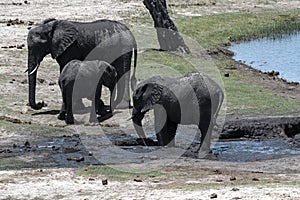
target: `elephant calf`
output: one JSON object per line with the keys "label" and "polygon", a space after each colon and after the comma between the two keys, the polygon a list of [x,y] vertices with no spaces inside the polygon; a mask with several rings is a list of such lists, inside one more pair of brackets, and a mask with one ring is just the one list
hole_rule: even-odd
{"label": "elephant calf", "polygon": [[213,127],[216,121],[217,116],[222,104],[224,96],[222,90],[218,84],[206,75],[200,72],[193,72],[178,78],[170,78],[155,76],[144,81],[139,84],[133,95],[133,105],[132,118],[135,129],[140,137],[143,139],[146,137],[142,126],[142,120],[146,112],[153,108],[154,110],[155,131],[159,145],[166,146],[175,146],[175,141],[174,139],[178,124],[186,124],[184,125],[196,124],[201,132],[201,142],[197,151],[198,153],[201,147],[201,153],[209,153],[210,149],[210,140]]}
{"label": "elephant calf", "polygon": [[96,60],[92,61],[85,61],[73,60],[66,64],[59,77],[59,85],[61,89],[63,101],[62,107],[57,119],[65,120],[67,124],[74,124],[73,110],[72,105],[72,99],[86,98],[92,101],[92,105],[90,113],[90,122],[98,122],[96,112],[94,111],[104,110],[104,103],[100,98],[102,85],[108,87],[110,91],[110,97],[112,101],[114,87],[117,81],[117,73],[114,67],[108,63],[104,61],[100,61]]}

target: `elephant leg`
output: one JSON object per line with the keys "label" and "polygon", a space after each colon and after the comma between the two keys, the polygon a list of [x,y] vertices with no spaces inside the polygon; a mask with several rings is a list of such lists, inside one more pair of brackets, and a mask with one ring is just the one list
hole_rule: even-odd
{"label": "elephant leg", "polygon": [[178,125],[178,124],[173,122],[169,120],[167,120],[167,130],[168,128],[167,133],[166,139],[168,142],[168,146],[173,147],[175,146],[175,138],[176,132]]}
{"label": "elephant leg", "polygon": [[171,121],[167,118],[167,114],[166,111],[163,106],[159,105],[156,105],[154,108],[155,128],[155,130],[157,137],[159,145],[164,146],[175,146],[175,135],[177,128],[178,124]]}
{"label": "elephant leg", "polygon": [[72,89],[74,89],[70,86],[68,87],[67,87],[64,95],[62,96],[65,96],[66,102],[65,100],[66,116],[66,123],[69,124],[74,124],[74,119],[72,107]]}
{"label": "elephant leg", "polygon": [[95,94],[95,109],[97,114],[100,115],[106,115],[106,112],[104,103],[101,99],[102,89],[102,85],[103,84],[99,83],[96,89]]}
{"label": "elephant leg", "polygon": [[65,120],[66,118],[65,104],[63,101],[60,112],[59,113],[57,118],[60,120]]}
{"label": "elephant leg", "polygon": [[200,121],[198,127],[201,132],[201,136],[200,145],[197,150],[199,157],[203,157],[207,155],[210,152],[211,138],[213,123],[212,124],[211,108],[209,107],[205,107],[207,108],[203,108],[200,113]]}
{"label": "elephant leg", "polygon": [[174,147],[175,145],[175,136],[178,125],[177,123],[172,122],[169,120],[167,120],[165,124],[161,130],[156,134],[157,136],[158,141],[159,145],[163,146]]}
{"label": "elephant leg", "polygon": [[81,98],[75,98],[73,102],[74,103],[74,107],[73,105],[75,113],[79,114],[82,113],[86,112],[86,108],[84,104],[83,103]]}
{"label": "elephant leg", "polygon": [[65,120],[66,118],[66,113],[65,104],[66,100],[63,90],[62,91],[62,98],[63,102],[61,108],[61,109],[57,118],[60,120]]}
{"label": "elephant leg", "polygon": [[132,56],[132,52],[128,52],[130,53],[126,53],[118,58],[114,66],[119,66],[115,69],[117,69],[118,78],[117,89],[117,98],[114,104],[114,107],[121,109],[126,108],[131,108],[130,101],[129,83],[130,75],[131,60]]}
{"label": "elephant leg", "polygon": [[89,122],[92,123],[97,123],[98,121],[96,113],[96,101],[94,100],[93,99],[91,108],[90,113],[90,117]]}

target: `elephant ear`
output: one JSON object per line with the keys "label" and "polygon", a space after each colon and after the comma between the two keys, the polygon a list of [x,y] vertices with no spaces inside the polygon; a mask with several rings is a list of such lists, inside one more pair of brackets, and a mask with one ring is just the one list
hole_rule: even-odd
{"label": "elephant ear", "polygon": [[53,27],[52,43],[51,48],[51,52],[52,58],[56,59],[58,57],[74,42],[76,41],[79,35],[79,33],[77,29],[73,23],[67,21],[61,20],[60,20],[56,22],[56,23]]}
{"label": "elephant ear", "polygon": [[142,89],[143,93],[142,100],[143,98],[144,105],[141,111],[142,113],[147,111],[149,110],[160,100],[162,92],[163,89],[161,85],[155,84],[145,84]]}

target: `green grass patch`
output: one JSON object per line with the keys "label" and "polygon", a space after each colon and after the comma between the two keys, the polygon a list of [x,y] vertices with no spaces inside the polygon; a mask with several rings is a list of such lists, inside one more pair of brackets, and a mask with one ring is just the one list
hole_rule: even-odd
{"label": "green grass patch", "polygon": [[59,127],[54,127],[46,125],[30,124],[22,124],[14,123],[4,120],[0,120],[0,127],[1,127],[6,130],[11,132],[15,132],[19,134],[26,135],[36,136],[49,137],[57,136],[57,137],[65,135],[71,134],[71,131],[65,128]]}
{"label": "green grass patch", "polygon": [[140,179],[144,179],[150,177],[159,177],[165,175],[163,174],[165,173],[153,171],[155,172],[139,173],[134,171],[132,172],[127,172],[119,170],[116,168],[111,167],[106,165],[103,165],[99,166],[91,166],[79,168],[75,170],[75,174],[77,175],[84,176],[98,176],[102,178],[106,178],[110,180],[114,180],[121,181],[131,180],[136,178]]}
{"label": "green grass patch", "polygon": [[229,77],[224,80],[226,94],[227,100],[227,113],[242,116],[258,116],[256,115],[265,116],[288,115],[298,115],[300,111],[300,102],[280,96],[276,95],[271,91],[261,86],[256,85],[252,82],[251,78],[245,77],[239,74],[231,72]]}
{"label": "green grass patch", "polygon": [[224,14],[200,17],[189,17],[191,18],[184,17],[176,18],[175,22],[180,32],[181,33],[195,39],[200,45],[206,49],[211,49],[215,48],[221,44],[227,44],[233,41],[243,41],[255,38],[268,37],[280,37],[284,34],[289,34],[300,30],[300,9],[295,9],[297,10],[276,12],[275,11],[256,14],[257,13],[250,13]]}

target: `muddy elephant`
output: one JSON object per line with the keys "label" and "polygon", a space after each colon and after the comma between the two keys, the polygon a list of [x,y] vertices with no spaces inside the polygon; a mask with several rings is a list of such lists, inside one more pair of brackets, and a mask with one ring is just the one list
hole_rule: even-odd
{"label": "muddy elephant", "polygon": [[86,98],[92,101],[92,104],[90,112],[90,117],[89,122],[98,122],[96,112],[97,111],[100,113],[105,113],[104,104],[101,99],[101,90],[99,89],[103,85],[109,88],[111,101],[114,88],[117,81],[117,73],[114,67],[108,63],[104,61],[85,61],[73,60],[66,64],[60,75],[59,80],[59,85],[61,89],[63,101],[62,107],[57,119],[65,120],[67,124],[74,124],[73,110],[72,103],[74,98],[77,99]]}
{"label": "muddy elephant", "polygon": [[207,154],[210,150],[210,140],[213,127],[216,121],[217,116],[222,104],[224,96],[222,90],[218,84],[206,75],[200,72],[193,72],[181,77],[175,78],[171,78],[155,76],[144,81],[139,84],[133,95],[133,105],[132,118],[135,130],[142,139],[146,138],[142,125],[142,120],[144,116],[150,109],[154,109],[154,121],[156,134],[159,145],[164,146],[175,146],[175,136],[178,124],[182,124],[186,125],[195,124],[198,126],[198,135],[200,130],[201,134],[200,146],[196,151],[202,154]]}
{"label": "muddy elephant", "polygon": [[28,64],[29,104],[32,108],[37,110],[43,108],[44,102],[36,103],[35,92],[36,94],[36,86],[37,70],[44,57],[48,54],[51,54],[52,58],[56,60],[60,67],[60,73],[68,62],[75,59],[83,61],[84,60],[102,60],[107,62],[114,66],[117,72],[117,78],[118,78],[116,99],[114,102],[114,107],[119,104],[119,107],[127,107],[130,105],[129,90],[129,85],[130,71],[132,56],[134,53],[134,69],[131,81],[131,88],[135,87],[136,83],[135,73],[137,57],[137,47],[135,39],[130,30],[124,25],[116,21],[102,20],[91,22],[75,22],[63,20],[48,19],[34,27],[29,31],[27,39],[28,47]]}

